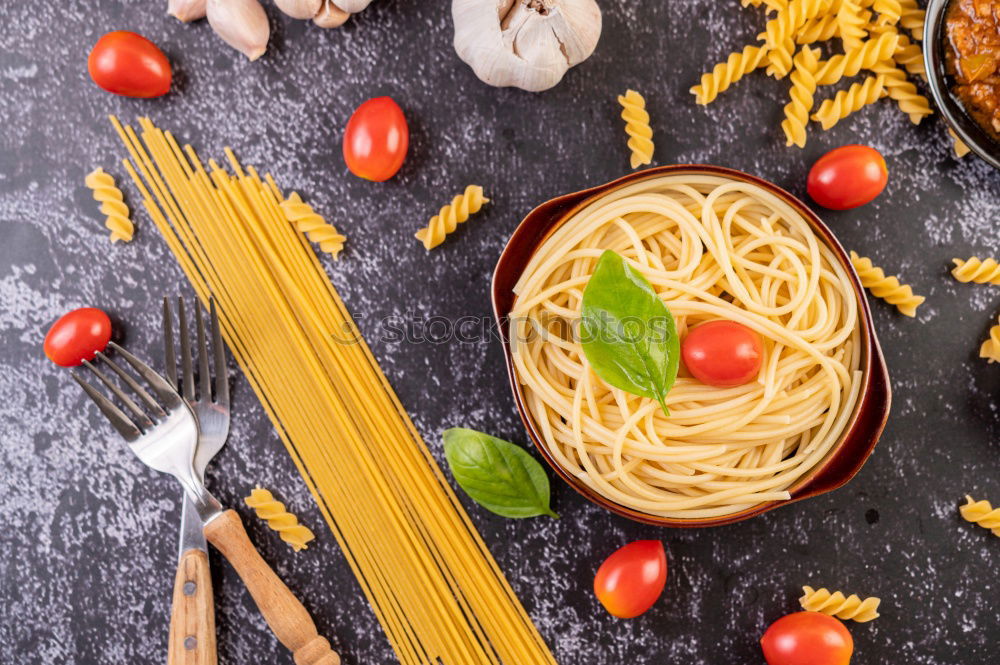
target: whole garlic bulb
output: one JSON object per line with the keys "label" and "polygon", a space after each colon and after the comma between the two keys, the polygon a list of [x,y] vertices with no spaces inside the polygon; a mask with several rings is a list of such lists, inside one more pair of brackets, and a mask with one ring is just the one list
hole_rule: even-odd
{"label": "whole garlic bulb", "polygon": [[598,43],[602,25],[601,12],[595,0],[453,0],[452,11],[455,28],[454,46],[459,57],[471,66],[481,80],[493,86],[514,86],[530,91],[541,91],[552,87],[560,81],[567,70],[590,56]]}

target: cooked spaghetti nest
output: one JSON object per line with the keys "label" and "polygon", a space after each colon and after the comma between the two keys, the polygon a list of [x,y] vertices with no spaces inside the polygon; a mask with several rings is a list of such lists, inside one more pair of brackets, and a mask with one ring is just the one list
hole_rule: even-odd
{"label": "cooked spaghetti nest", "polygon": [[[513,358],[525,405],[550,456],[568,473],[608,500],[646,514],[675,518],[700,518],[727,515],[770,501],[790,498],[789,489],[818,465],[835,446],[852,415],[861,384],[858,300],[845,268],[793,207],[760,186],[717,176],[691,174],[655,176],[600,197],[568,218],[538,247],[514,289],[517,297],[510,317]],[[608,248],[617,252],[646,277],[674,315],[681,340],[692,327],[714,319],[729,319],[755,330],[763,339],[764,357],[758,379],[738,387],[716,388],[693,379],[683,369],[665,399],[671,415],[666,416],[656,402],[610,387],[592,372],[576,336],[583,292],[601,254]]]}

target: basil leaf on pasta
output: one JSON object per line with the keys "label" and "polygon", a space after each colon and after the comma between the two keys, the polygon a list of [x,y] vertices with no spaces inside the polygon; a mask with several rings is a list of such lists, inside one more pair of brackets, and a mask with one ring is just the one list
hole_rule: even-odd
{"label": "basil leaf on pasta", "polygon": [[657,400],[665,413],[669,415],[664,399],[677,377],[680,347],[673,316],[645,278],[614,251],[608,249],[602,255],[584,291],[582,302],[580,342],[585,355],[594,372],[607,384],[633,394]]}
{"label": "basil leaf on pasta", "polygon": [[446,430],[443,434],[444,449],[447,462],[456,481],[475,502],[490,511],[503,517],[520,518],[544,515],[559,518],[549,507],[550,490],[548,477],[539,462],[519,446],[506,441],[471,429],[457,427]]}

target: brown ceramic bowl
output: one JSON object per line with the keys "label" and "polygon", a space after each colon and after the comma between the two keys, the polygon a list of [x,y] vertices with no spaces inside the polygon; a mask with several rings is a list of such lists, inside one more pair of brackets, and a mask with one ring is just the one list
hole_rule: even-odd
{"label": "brown ceramic bowl", "polygon": [[[510,382],[521,418],[537,449],[556,473],[573,488],[594,503],[620,515],[649,524],[674,527],[703,527],[727,524],[746,519],[783,505],[831,491],[843,485],[858,472],[871,453],[887,421],[891,399],[888,372],[873,326],[865,295],[846,253],[831,232],[807,206],[787,192],[773,184],[736,170],[708,165],[676,165],[653,168],[627,175],[610,183],[550,200],[531,211],[514,232],[499,260],[492,280],[492,301],[503,344]],[[782,199],[799,212],[825,244],[829,246],[847,270],[859,304],[862,346],[861,368],[863,372],[861,393],[853,414],[841,438],[821,462],[789,489],[791,499],[766,502],[736,513],[712,518],[694,519],[665,518],[637,511],[611,501],[580,482],[555,463],[543,443],[543,438],[528,410],[516,375],[510,345],[508,316],[516,299],[513,289],[536,249],[564,220],[595,199],[617,189],[644,179],[665,174],[697,174],[721,176],[758,185]]]}

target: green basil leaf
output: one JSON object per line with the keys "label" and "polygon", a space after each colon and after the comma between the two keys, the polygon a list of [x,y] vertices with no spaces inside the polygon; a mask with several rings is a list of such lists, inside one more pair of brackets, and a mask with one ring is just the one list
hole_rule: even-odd
{"label": "green basil leaf", "polygon": [[680,347],[673,316],[645,278],[614,251],[608,250],[603,253],[584,291],[582,302],[580,339],[584,354],[597,376],[610,385],[633,394],[657,400],[664,412],[669,415],[664,399],[677,377]]}
{"label": "green basil leaf", "polygon": [[471,429],[455,427],[444,431],[443,437],[445,456],[455,480],[474,501],[491,512],[505,517],[518,518],[546,515],[559,518],[549,507],[550,490],[548,477],[539,462],[519,446]]}

